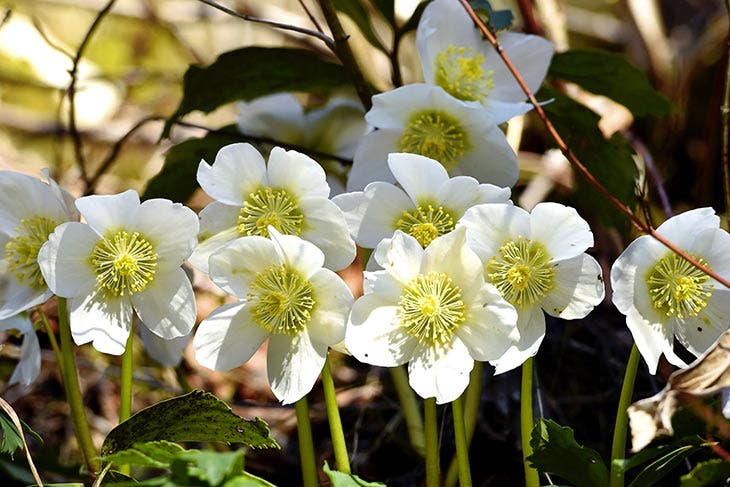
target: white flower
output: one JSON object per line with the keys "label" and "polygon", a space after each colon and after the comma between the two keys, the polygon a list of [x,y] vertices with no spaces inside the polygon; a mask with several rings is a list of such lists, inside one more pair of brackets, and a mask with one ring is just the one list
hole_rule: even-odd
{"label": "white flower", "polygon": [[[440,86],[451,95],[466,102],[479,102],[488,111],[493,121],[499,124],[531,109],[532,105],[524,102],[526,96],[493,47],[482,36],[462,6],[454,0],[433,0],[425,10],[420,20],[416,36],[418,50],[422,63],[426,82]],[[553,45],[542,37],[502,31],[498,37],[499,42],[533,93],[539,88],[546,74],[553,52]]]}
{"label": "white flower", "polygon": [[515,309],[501,297],[494,287],[485,283],[480,258],[466,245],[464,228],[460,228],[436,239],[425,249],[410,235],[397,231],[388,244],[387,250],[377,254],[385,257],[378,262],[385,270],[365,273],[365,294],[354,303],[344,340],[347,348],[359,361],[379,366],[392,367],[408,363],[410,386],[423,398],[435,397],[437,403],[449,402],[459,397],[467,386],[474,359],[484,361],[497,359],[510,347],[517,317]]}
{"label": "white flower", "polygon": [[285,404],[297,401],[311,390],[324,365],[328,348],[344,339],[347,318],[353,298],[346,284],[332,271],[323,267],[325,257],[320,248],[295,236],[282,235],[270,226],[270,239],[255,236],[238,239],[212,255],[210,259],[210,273],[214,283],[242,300],[216,309],[200,324],[193,340],[196,358],[201,364],[214,370],[225,371],[247,362],[268,337],[267,371],[273,394]]}
{"label": "white flower", "polygon": [[365,117],[369,124],[379,129],[367,135],[360,144],[356,152],[347,185],[348,191],[362,190],[368,183],[375,181],[396,182],[387,165],[387,154],[395,152],[407,152],[426,156],[441,163],[451,175],[469,175],[481,182],[494,184],[503,187],[510,187],[517,181],[518,173],[517,159],[505,136],[486,111],[479,104],[465,104],[446,93],[441,87],[425,84],[410,84],[372,97],[373,106]]}
{"label": "white flower", "polygon": [[192,337],[192,331],[182,336],[169,339],[162,338],[151,331],[145,326],[139,326],[139,334],[144,346],[146,353],[157,362],[164,366],[171,367],[175,367],[181,362],[184,351]]}
{"label": "white flower", "polygon": [[199,166],[197,178],[204,191],[215,200],[201,211],[201,243],[189,261],[204,272],[208,272],[208,259],[211,254],[233,240],[245,236],[268,236],[268,227],[272,226],[280,233],[298,236],[317,245],[325,253],[325,265],[334,270],[345,269],[354,259],[356,250],[342,212],[329,198],[330,189],[325,180],[325,172],[315,161],[303,154],[275,147],[271,152],[267,165],[258,151],[249,144],[233,144],[224,147],[219,151],[212,167],[202,160]]}
{"label": "white flower", "polygon": [[73,339],[79,345],[92,341],[95,348],[104,353],[118,355],[124,352],[134,311],[150,331],[163,338],[170,339],[188,334],[195,323],[195,303],[192,285],[180,265],[189,257],[197,242],[198,220],[194,212],[180,204],[162,199],[152,199],[141,203],[136,192],[132,190],[109,196],[90,196],[78,199],[75,204],[88,224],[71,222],[59,225],[41,250],[37,259],[50,289],[59,296],[68,298]]}
{"label": "white flower", "polygon": [[0,321],[0,331],[5,331],[13,329],[18,330],[23,336],[20,353],[20,358],[8,383],[10,385],[17,383],[28,385],[34,381],[40,372],[41,364],[41,351],[38,339],[35,331],[29,319],[25,316],[17,315]]}
{"label": "white flower", "polygon": [[38,252],[56,226],[70,220],[78,220],[78,215],[74,209],[72,196],[62,189],[45,174],[49,184],[44,183],[37,178],[10,171],[0,171],[0,261],[6,264],[5,277],[0,288],[0,319],[5,319],[45,302],[52,294],[48,288],[37,263]]}
{"label": "white flower", "polygon": [[[613,264],[611,272],[614,305],[626,316],[626,323],[651,373],[655,375],[660,355],[664,354],[668,361],[683,368],[687,365],[673,352],[674,336],[696,357],[705,352],[728,327],[730,312],[730,291],[677,255],[651,236],[641,236],[632,242]],[[730,276],[730,235],[719,227],[720,220],[711,208],[699,208],[670,218],[657,228],[657,232],[720,275],[726,277]]]}
{"label": "white flower", "polygon": [[552,316],[568,319],[583,318],[602,301],[605,293],[600,264],[584,251],[593,245],[593,236],[586,221],[581,218],[574,209],[555,203],[540,203],[529,213],[518,207],[501,204],[484,204],[473,207],[466,212],[460,223],[467,228],[467,239],[471,247],[482,259],[485,278],[498,289],[502,296],[516,308],[519,316],[517,324],[520,339],[504,356],[491,362],[496,368],[496,373],[501,373],[519,366],[528,358],[536,354],[546,332],[543,310]]}

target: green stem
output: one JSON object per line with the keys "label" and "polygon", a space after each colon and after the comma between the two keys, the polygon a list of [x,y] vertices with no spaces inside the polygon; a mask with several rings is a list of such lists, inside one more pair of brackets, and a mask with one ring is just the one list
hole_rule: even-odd
{"label": "green stem", "polygon": [[48,337],[50,343],[56,357],[57,365],[62,378],[64,377],[63,368],[63,360],[61,350],[58,343],[53,329],[50,324],[46,315],[43,311],[41,306],[36,307],[40,317],[40,320]]}
{"label": "green stem", "polygon": [[440,487],[440,472],[439,457],[438,438],[437,411],[435,397],[424,399],[424,423],[425,445],[426,473],[426,487]]}
{"label": "green stem", "polygon": [[409,384],[406,369],[402,366],[397,367],[392,367],[388,369],[390,373],[393,384],[401,406],[401,410],[407,427],[410,443],[415,450],[423,456],[425,448],[424,425],[418,399]]}
{"label": "green stem", "polygon": [[322,381],[325,401],[331,436],[337,469],[341,472],[349,474],[351,473],[349,458],[338,407],[336,399],[336,394],[332,374],[330,361],[328,356],[325,362],[322,372]]}
{"label": "green stem", "polygon": [[304,487],[318,487],[318,480],[317,469],[314,452],[313,438],[309,414],[309,409],[306,396],[298,400],[295,404],[301,466]]}
{"label": "green stem", "polygon": [[73,349],[73,345],[66,299],[58,297],[58,303],[60,346],[63,364],[61,368],[66,396],[70,408],[72,424],[89,473],[97,472],[99,466],[96,460],[97,452],[92,439],[79,385],[77,371]]}
{"label": "green stem", "polygon": [[132,394],[133,372],[133,347],[134,325],[130,329],[130,333],[125,346],[125,350],[122,356],[120,379],[120,392],[119,415],[119,423],[125,422],[131,415]]}
{"label": "green stem", "polygon": [[610,476],[610,487],[622,487],[624,483],[623,471],[616,465],[616,460],[625,458],[625,452],[627,433],[627,427],[628,417],[627,410],[630,404],[633,394],[637,370],[641,355],[635,343],[633,344],[627,364],[620,396],[616,417],[611,453]]}
{"label": "green stem", "polygon": [[521,436],[525,477],[525,485],[528,487],[539,487],[539,476],[537,470],[528,465],[527,459],[532,453],[532,448],[530,444],[531,434],[534,427],[533,406],[533,357],[529,357],[522,365],[521,398],[520,418],[521,422]]}
{"label": "green stem", "polygon": [[472,483],[469,460],[469,447],[465,428],[464,415],[464,405],[461,396],[453,401],[452,405],[456,452],[459,469],[459,483],[460,487],[471,487]]}
{"label": "green stem", "polygon": [[[483,368],[483,362],[476,361],[470,375],[470,381],[464,397],[464,422],[466,434],[467,447],[471,444],[476,426],[477,422],[481,397]],[[458,477],[458,459],[454,455],[449,466],[444,484],[445,487],[455,487]]]}

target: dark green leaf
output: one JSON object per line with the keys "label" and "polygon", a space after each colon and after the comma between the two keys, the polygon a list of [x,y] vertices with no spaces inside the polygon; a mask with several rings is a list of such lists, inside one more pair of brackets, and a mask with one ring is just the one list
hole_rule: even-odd
{"label": "dark green leaf", "polygon": [[182,447],[174,443],[166,441],[152,441],[136,443],[130,448],[119,451],[107,456],[101,457],[102,461],[112,463],[118,465],[125,465],[130,464],[153,468],[168,468],[177,453],[184,451]]}
{"label": "dark green leaf", "polygon": [[334,0],[335,8],[349,17],[358,27],[369,43],[381,51],[387,53],[387,50],[384,46],[375,32],[370,21],[371,17],[363,5],[360,0]]}
{"label": "dark green leaf", "polygon": [[224,483],[222,487],[275,487],[275,485],[261,478],[246,472],[228,480]]}
{"label": "dark green leaf", "polygon": [[401,36],[412,30],[415,30],[418,26],[421,17],[426,7],[432,0],[424,0],[418,5],[411,16],[406,22],[399,30],[399,35]]}
{"label": "dark green leaf", "polygon": [[495,11],[488,0],[468,0],[474,10],[491,30],[495,32],[511,28],[514,18],[514,16],[510,9],[496,10]]}
{"label": "dark green leaf", "polygon": [[730,476],[730,463],[720,458],[717,458],[698,463],[690,472],[681,477],[681,487],[703,487],[717,485],[724,485],[724,483]]}
{"label": "dark green leaf", "polygon": [[283,48],[247,47],[221,54],[211,65],[204,67],[192,64],[185,73],[183,83],[183,97],[175,113],[166,123],[162,136],[166,138],[174,121],[193,111],[198,110],[208,113],[224,104],[239,100],[250,100],[261,96],[280,92],[293,91],[328,93],[335,88],[350,84],[350,80],[340,65],[325,60],[313,52],[301,49]]}
{"label": "dark green leaf", "polygon": [[540,419],[533,430],[530,443],[533,449],[533,454],[527,458],[533,467],[539,470],[556,474],[578,487],[597,487],[608,486],[609,481],[608,470],[597,452],[591,449],[578,444],[575,439],[572,429],[563,427],[551,420]]}
{"label": "dark green leaf", "polygon": [[372,3],[381,15],[394,27],[396,23],[395,15],[394,0],[372,0]]}
{"label": "dark green leaf", "polygon": [[323,471],[327,474],[333,487],[385,487],[385,484],[377,482],[368,482],[363,480],[356,475],[348,474],[334,470],[331,470],[327,462],[324,462]]}
{"label": "dark green leaf", "polygon": [[[0,433],[2,436],[0,439],[0,453],[7,453],[11,455],[17,450],[23,448],[23,443],[19,433],[13,422],[7,413],[3,409],[0,413]],[[21,419],[21,424],[24,432],[34,437],[37,441],[42,442],[42,438],[35,432],[24,422]]]}
{"label": "dark green leaf", "polygon": [[626,459],[614,460],[621,470],[625,472],[645,464],[679,447],[690,445],[701,445],[706,442],[699,436],[689,436],[677,440],[670,443],[657,446],[644,448],[639,452]]}
{"label": "dark green leaf", "polygon": [[637,117],[648,115],[665,116],[671,111],[671,102],[652,87],[643,73],[627,61],[623,56],[600,51],[588,51],[574,50],[554,55],[549,70],[549,75],[575,83],[593,93],[606,96],[627,107]]}
{"label": "dark green leaf", "polygon": [[162,401],[140,411],[113,429],[104,440],[101,451],[102,455],[110,455],[118,451],[126,449],[139,442],[166,440],[175,442],[198,441],[243,443],[254,448],[278,448],[278,444],[270,435],[269,428],[262,419],[248,420],[239,417],[223,402],[210,393],[199,391],[194,391],[185,395]]}
{"label": "dark green leaf", "polygon": [[669,452],[651,463],[640,472],[628,487],[650,487],[660,481],[688,456],[702,448],[704,446],[689,445],[685,445]]}

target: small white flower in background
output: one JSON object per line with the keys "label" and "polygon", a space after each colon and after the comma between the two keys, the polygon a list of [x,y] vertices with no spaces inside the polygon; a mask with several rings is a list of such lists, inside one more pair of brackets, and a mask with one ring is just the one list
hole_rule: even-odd
{"label": "small white flower in background", "polygon": [[90,342],[100,352],[118,355],[123,353],[135,312],[146,327],[162,338],[171,339],[189,334],[195,322],[195,301],[191,282],[181,267],[185,259],[189,257],[197,242],[198,220],[194,212],[180,204],[163,199],[153,199],[140,203],[137,192],[130,190],[116,195],[83,197],[76,201],[76,206],[88,224],[71,222],[59,225],[41,250],[37,259],[50,289],[59,296],[69,299],[71,330],[75,342],[80,345]]}
{"label": "small white flower in background", "polygon": [[36,333],[30,321],[27,316],[20,315],[16,315],[0,321],[0,331],[17,330],[23,335],[20,352],[20,358],[7,384],[12,385],[18,383],[25,385],[31,384],[37,377],[41,368],[41,350]]}
{"label": "small white flower in background", "polygon": [[[417,48],[422,62],[425,82],[440,86],[451,95],[466,102],[478,102],[488,111],[493,121],[499,124],[531,109],[532,105],[524,102],[526,96],[493,47],[482,36],[465,10],[458,2],[451,0],[435,0],[426,7],[419,23],[416,36]],[[539,88],[547,72],[553,53],[553,45],[542,37],[502,31],[498,36],[499,42],[518,70],[533,93]]]}
{"label": "small white flower in background", "polygon": [[353,298],[346,284],[332,271],[323,267],[325,256],[316,246],[295,236],[282,235],[270,226],[270,239],[257,236],[241,238],[210,256],[210,274],[213,281],[223,289],[242,300],[216,309],[200,324],[193,340],[196,358],[202,365],[215,370],[224,371],[237,367],[248,361],[265,340],[269,339],[267,355],[267,371],[273,394],[285,404],[299,400],[311,390],[324,365],[328,348],[344,340],[347,318]]}
{"label": "small white flower in background", "polygon": [[379,129],[368,134],[361,142],[356,152],[347,184],[347,191],[362,190],[368,183],[376,181],[396,182],[387,165],[387,154],[395,152],[406,152],[425,156],[440,162],[451,176],[468,175],[483,183],[490,183],[502,187],[511,187],[517,181],[518,173],[517,158],[502,132],[484,108],[477,104],[465,104],[456,99],[437,86],[419,83],[400,87],[388,92],[372,96],[373,106],[365,115],[366,122]]}
{"label": "small white flower in background", "polygon": [[374,182],[367,185],[365,190],[338,195],[332,199],[345,213],[351,233],[359,246],[366,248],[376,248],[386,251],[389,245],[377,245],[382,241],[391,237],[397,229],[412,236],[425,248],[436,238],[454,230],[458,221],[468,208],[481,203],[508,203],[511,189],[480,183],[474,178],[467,176],[449,177],[447,172],[441,164],[424,156],[405,153],[388,154],[388,166],[400,187],[384,182]]}
{"label": "small white flower in background", "polygon": [[72,220],[78,220],[78,215],[73,204],[73,197],[58,186],[44,171],[48,184],[36,178],[11,171],[0,171],[0,260],[5,262],[4,278],[0,290],[0,319],[5,319],[45,302],[52,294],[45,282],[37,262],[37,256],[40,249],[57,225]]}
{"label": "small white flower in background", "polygon": [[[611,272],[614,305],[626,316],[626,322],[637,346],[648,366],[650,373],[655,374],[660,356],[664,354],[668,361],[680,367],[687,366],[673,351],[674,337],[696,357],[707,350],[729,326],[730,306],[730,291],[677,255],[651,236],[641,236],[632,242],[614,263]],[[730,277],[730,234],[719,228],[720,220],[712,208],[701,208],[682,213],[665,221],[656,231],[715,272],[726,278]]]}
{"label": "small white flower in background", "polygon": [[345,344],[350,353],[362,362],[380,366],[393,367],[408,363],[410,386],[423,398],[435,397],[438,404],[452,401],[460,396],[468,384],[474,360],[485,361],[497,360],[512,345],[517,315],[514,308],[500,296],[496,289],[485,282],[479,257],[466,245],[464,228],[458,229],[435,240],[424,250],[416,239],[397,230],[386,250],[377,254],[383,258],[378,263],[384,270],[365,273],[365,294],[355,302],[348,323]]}
{"label": "small white flower in background", "polygon": [[517,206],[498,204],[482,204],[467,210],[460,223],[466,227],[469,246],[482,258],[485,279],[495,286],[506,300],[516,307],[519,317],[517,324],[519,339],[504,356],[491,362],[496,368],[496,373],[501,373],[517,367],[530,357],[536,354],[546,332],[544,313],[565,319],[581,319],[602,301],[605,293],[601,268],[597,261],[585,252],[593,243],[593,236],[587,223],[574,209],[557,203],[540,203],[529,213]]}
{"label": "small white flower in background", "polygon": [[182,336],[169,339],[162,338],[151,331],[145,326],[139,326],[139,334],[144,346],[147,355],[163,366],[172,367],[176,367],[182,361],[183,353],[192,338],[192,332]]}
{"label": "small white flower in background", "polygon": [[275,147],[271,152],[267,165],[259,152],[251,144],[231,144],[220,149],[212,166],[200,161],[197,178],[202,189],[215,200],[201,211],[201,242],[189,262],[204,272],[208,272],[208,259],[212,253],[234,240],[246,236],[269,236],[268,227],[272,226],[280,233],[298,236],[317,245],[325,254],[325,266],[337,271],[348,266],[355,258],[355,244],[350,236],[343,212],[329,199],[330,189],[325,179],[325,172],[316,162],[304,154]]}

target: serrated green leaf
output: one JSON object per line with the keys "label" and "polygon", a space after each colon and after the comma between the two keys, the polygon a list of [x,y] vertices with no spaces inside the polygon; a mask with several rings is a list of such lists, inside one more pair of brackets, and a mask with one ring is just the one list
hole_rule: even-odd
{"label": "serrated green leaf", "polygon": [[427,6],[432,0],[424,0],[418,5],[409,19],[403,25],[398,32],[400,36],[401,36],[408,32],[417,28],[421,18],[424,11]]}
{"label": "serrated green leaf", "polygon": [[235,474],[240,474],[243,470],[243,450],[239,450],[230,452],[223,452],[192,450],[188,450],[178,454],[176,460],[188,463],[187,472],[188,476],[205,482],[212,487],[216,487],[229,477]]}
{"label": "serrated green leaf", "polygon": [[649,487],[655,484],[661,480],[668,474],[688,456],[702,448],[704,446],[691,445],[687,445],[676,449],[662,456],[644,468],[636,477],[628,487]]}
{"label": "serrated green leaf", "polygon": [[267,424],[259,418],[252,420],[243,419],[233,413],[227,405],[212,394],[201,391],[194,391],[187,394],[159,402],[140,411],[113,429],[107,436],[102,446],[101,453],[105,456],[132,447],[135,443],[162,440],[177,442],[196,441],[242,443],[254,448],[279,448],[278,444],[271,436]]}
{"label": "serrated green leaf", "polygon": [[168,468],[177,453],[184,451],[182,447],[174,443],[166,441],[152,441],[136,443],[130,448],[126,449],[101,457],[102,461],[112,463],[118,465],[125,465],[130,464],[153,468]]}
{"label": "serrated green leaf", "polygon": [[607,52],[595,51],[574,50],[553,55],[548,75],[578,84],[585,89],[590,92],[608,97],[625,106],[637,117],[648,115],[663,116],[667,115],[671,109],[671,102],[664,96],[655,90],[641,71],[627,61],[623,56]]}
{"label": "serrated green leaf", "polygon": [[183,81],[183,97],[176,111],[165,124],[162,137],[167,137],[174,121],[193,111],[197,110],[209,113],[224,104],[239,100],[250,100],[265,95],[288,91],[316,92],[325,94],[336,88],[350,84],[350,80],[340,65],[327,61],[320,56],[310,51],[290,48],[269,48],[253,46],[239,49],[221,54],[211,65],[204,67],[192,64],[185,73]]}
{"label": "serrated green leaf", "polygon": [[372,0],[372,4],[385,19],[394,27],[396,23],[395,15],[394,0]]}
{"label": "serrated green leaf", "polygon": [[575,440],[573,430],[568,427],[563,427],[551,420],[540,419],[533,429],[530,443],[534,452],[527,459],[535,469],[558,475],[578,487],[597,487],[608,486],[609,482],[608,470],[599,455],[596,451],[578,444]]}
{"label": "serrated green leaf", "polygon": [[681,477],[681,487],[707,487],[715,485],[722,485],[730,476],[730,463],[720,458],[710,459],[699,463],[688,473]]}
{"label": "serrated green leaf", "polygon": [[364,36],[370,44],[382,52],[387,53],[387,50],[382,43],[374,30],[371,21],[371,17],[360,0],[334,0],[334,5],[336,9],[349,17],[358,27]]}
{"label": "serrated green leaf", "polygon": [[324,462],[323,470],[329,478],[333,487],[386,487],[385,484],[378,482],[371,482],[365,481],[356,475],[348,474],[334,470],[331,470],[327,462]]}
{"label": "serrated green leaf", "polygon": [[[0,453],[6,453],[12,456],[16,450],[23,448],[23,443],[20,435],[12,420],[4,410],[0,410],[0,433],[2,436],[0,439]],[[42,442],[42,438],[35,432],[24,422],[20,420],[23,432],[28,434],[35,438],[37,441]]]}

